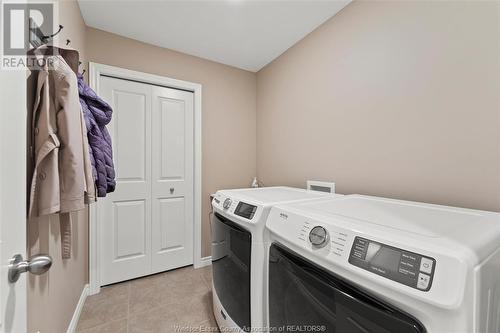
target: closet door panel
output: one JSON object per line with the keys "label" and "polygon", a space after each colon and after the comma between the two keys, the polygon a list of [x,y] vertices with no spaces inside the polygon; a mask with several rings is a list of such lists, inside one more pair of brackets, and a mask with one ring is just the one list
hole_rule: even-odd
{"label": "closet door panel", "polygon": [[160,165],[161,163],[159,181],[178,180],[184,180],[185,172],[185,148],[186,144],[185,131],[186,121],[185,104],[184,100],[177,100],[161,98],[156,102],[160,103],[159,107],[160,127]]}
{"label": "closet door panel", "polygon": [[152,163],[152,189],[153,208],[152,231],[152,271],[156,272],[193,264],[193,164],[194,144],[193,93],[184,91],[160,87],[153,87],[152,101],[153,105],[152,150],[153,154]]}
{"label": "closet door panel", "polygon": [[139,93],[134,93],[125,91],[115,90],[113,96],[114,109],[120,111],[114,113],[114,120],[111,125],[113,135],[114,151],[114,158],[116,165],[117,180],[123,182],[132,181],[136,182],[139,181],[146,182],[146,167],[147,163],[146,158],[146,143],[148,140],[147,128],[146,101],[147,96]]}
{"label": "closet door panel", "polygon": [[100,94],[112,107],[114,111],[112,120],[108,127],[112,138],[116,176],[116,190],[104,199],[99,200],[101,255],[100,253],[101,285],[113,283],[149,274],[151,270],[151,178],[151,86],[145,84],[107,77],[100,77]]}
{"label": "closet door panel", "polygon": [[113,220],[112,220],[114,236],[113,260],[123,260],[147,255],[146,227],[146,202],[143,200],[134,200],[132,201],[115,201],[113,204]]}
{"label": "closet door panel", "polygon": [[168,198],[166,199],[159,199],[159,222],[161,242],[159,249],[159,251],[166,251],[179,249],[183,246],[184,232],[183,224],[177,222],[185,220],[185,202],[184,198]]}

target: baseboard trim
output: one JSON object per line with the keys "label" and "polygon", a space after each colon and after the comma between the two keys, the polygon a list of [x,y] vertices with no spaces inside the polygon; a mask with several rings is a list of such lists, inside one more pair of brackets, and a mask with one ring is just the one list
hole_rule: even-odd
{"label": "baseboard trim", "polygon": [[195,268],[200,268],[211,265],[212,263],[212,261],[211,256],[207,256],[200,259],[199,263],[197,264]]}
{"label": "baseboard trim", "polygon": [[67,333],[75,333],[81,313],[87,297],[89,296],[90,288],[89,284],[86,284],[83,289],[81,295],[74,312],[70,323],[67,330]]}

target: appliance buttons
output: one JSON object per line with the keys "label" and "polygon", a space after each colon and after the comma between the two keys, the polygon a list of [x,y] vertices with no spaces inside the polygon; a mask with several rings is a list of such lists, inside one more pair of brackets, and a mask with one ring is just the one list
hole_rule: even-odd
{"label": "appliance buttons", "polygon": [[419,273],[418,277],[417,288],[423,290],[427,289],[428,286],[430,282],[430,276],[426,274],[420,273]]}
{"label": "appliance buttons", "polygon": [[230,198],[226,198],[223,204],[223,208],[226,209],[230,208],[231,207],[232,201]]}
{"label": "appliance buttons", "polygon": [[432,271],[433,264],[433,260],[423,257],[421,259],[420,267],[420,271],[430,274]]}
{"label": "appliance buttons", "polygon": [[324,227],[320,226],[316,226],[310,231],[309,236],[309,240],[314,247],[321,248],[323,247],[328,243],[329,237],[327,230]]}

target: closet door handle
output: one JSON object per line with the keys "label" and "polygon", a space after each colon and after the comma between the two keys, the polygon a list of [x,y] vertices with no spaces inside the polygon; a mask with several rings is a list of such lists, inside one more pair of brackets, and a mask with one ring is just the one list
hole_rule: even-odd
{"label": "closet door handle", "polygon": [[174,188],[170,188],[170,194],[173,194],[175,190]]}
{"label": "closet door handle", "polygon": [[29,271],[31,273],[36,275],[40,275],[48,271],[52,264],[52,258],[47,255],[38,255],[34,256],[28,260],[23,260],[22,255],[18,254],[12,257],[9,265],[8,276],[9,283],[13,283],[17,282],[21,274]]}

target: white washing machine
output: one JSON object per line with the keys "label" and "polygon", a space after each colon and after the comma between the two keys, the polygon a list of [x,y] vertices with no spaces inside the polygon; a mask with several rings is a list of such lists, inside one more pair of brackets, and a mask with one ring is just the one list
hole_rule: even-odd
{"label": "white washing machine", "polygon": [[324,332],[349,333],[384,332],[411,333],[500,333],[500,214],[496,213],[356,195],[347,195],[339,199],[295,204],[278,205],[271,210],[266,224],[272,244],[269,248],[267,285],[268,321],[271,328],[287,328],[280,332],[297,332],[297,327],[304,329],[314,327]]}
{"label": "white washing machine", "polygon": [[212,260],[213,282],[213,298],[214,314],[220,329],[228,329],[232,332],[249,331],[252,327],[256,333],[264,326],[265,313],[263,307],[264,280],[265,254],[264,238],[265,222],[271,208],[275,204],[286,202],[294,202],[323,199],[337,195],[287,187],[268,187],[264,188],[255,188],[217,191],[212,201],[214,214],[212,221]]}

